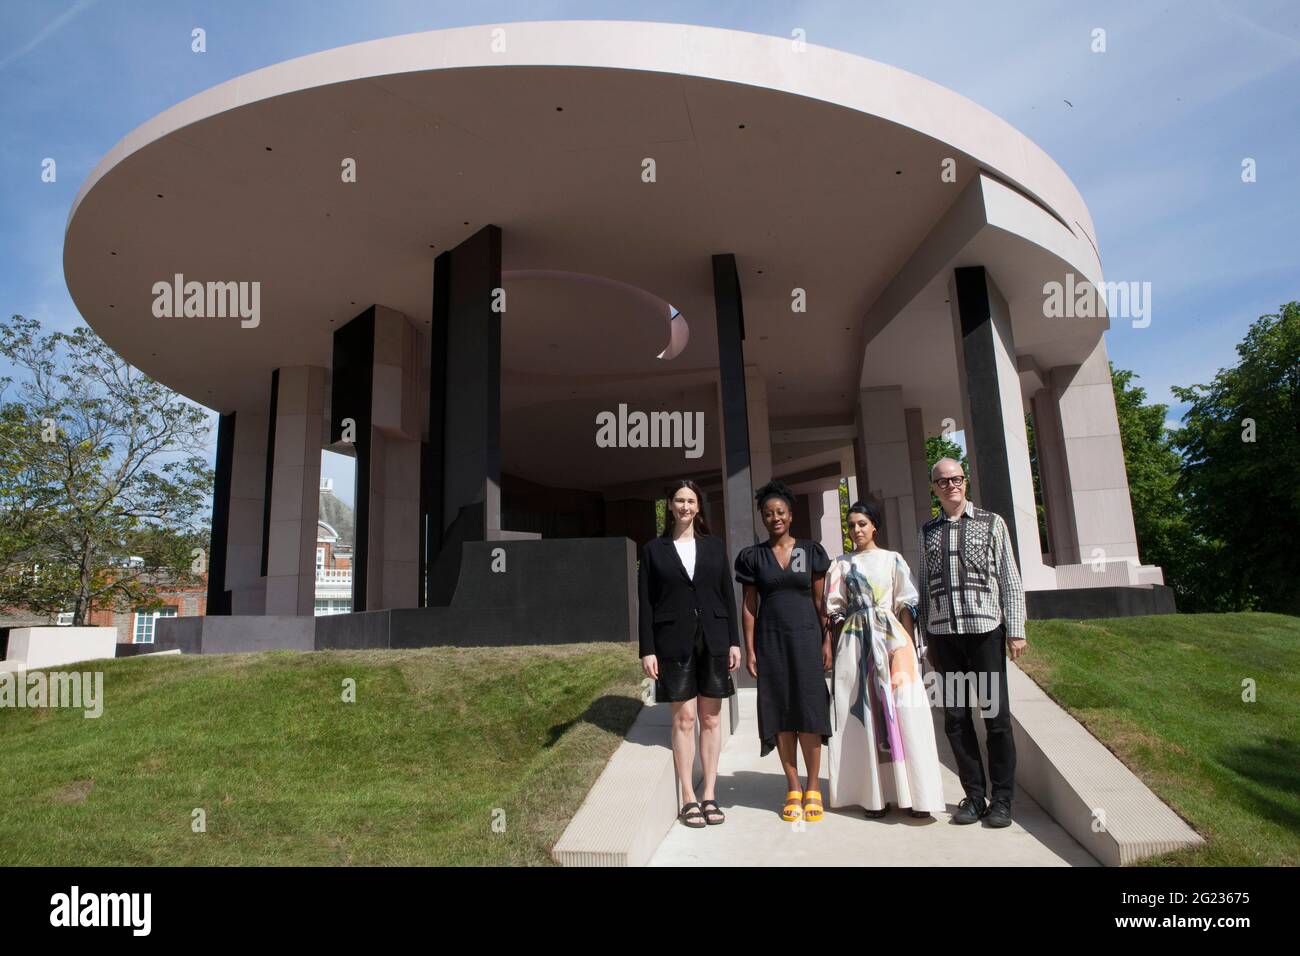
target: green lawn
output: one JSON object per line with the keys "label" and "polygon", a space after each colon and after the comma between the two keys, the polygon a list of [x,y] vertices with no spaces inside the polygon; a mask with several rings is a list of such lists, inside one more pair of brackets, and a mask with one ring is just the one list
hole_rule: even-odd
{"label": "green lawn", "polygon": [[[1024,670],[1207,839],[1205,846],[1151,860],[1156,865],[1300,865],[1300,618],[1268,614],[1242,613],[1121,618],[1078,622],[1036,621],[1029,623],[1030,652],[1019,660]],[[1254,681],[1256,701],[1243,702],[1243,680]]]}
{"label": "green lawn", "polygon": [[[400,651],[290,653],[126,659],[76,667],[104,670],[104,715],[87,720],[80,711],[0,708],[0,865],[502,865],[548,865],[551,848],[640,709],[636,655],[625,643],[523,648],[441,648]],[[356,703],[342,702],[344,678],[356,681]],[[195,808],[206,812],[206,833],[191,829]]]}

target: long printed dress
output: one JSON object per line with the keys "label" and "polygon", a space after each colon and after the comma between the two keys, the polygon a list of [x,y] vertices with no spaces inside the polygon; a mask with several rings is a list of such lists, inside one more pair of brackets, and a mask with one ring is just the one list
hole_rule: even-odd
{"label": "long printed dress", "polygon": [[932,813],[945,810],[932,716],[912,642],[897,616],[904,604],[915,605],[918,596],[902,556],[882,548],[843,555],[832,562],[826,580],[827,613],[835,623],[843,622],[835,653],[832,708],[834,733],[829,746],[830,806],[859,805],[870,811],[883,809],[886,803]]}

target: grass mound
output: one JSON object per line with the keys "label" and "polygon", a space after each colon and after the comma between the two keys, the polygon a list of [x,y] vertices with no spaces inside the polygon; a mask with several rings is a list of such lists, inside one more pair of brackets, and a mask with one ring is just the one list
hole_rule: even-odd
{"label": "grass mound", "polygon": [[1207,846],[1154,859],[1150,863],[1207,866],[1246,865],[1297,865],[1300,861],[1300,619],[1283,615],[1243,613],[1139,617],[1084,621],[1030,621],[1030,652],[1018,661],[1025,671],[1207,839]]}
{"label": "grass mound", "polygon": [[[555,647],[471,648],[164,657],[97,662],[65,668],[104,671],[103,715],[87,720],[79,709],[0,709],[0,865],[530,865],[550,863],[549,851],[640,709],[637,662],[625,644],[584,644]],[[355,703],[343,698],[354,681]]]}

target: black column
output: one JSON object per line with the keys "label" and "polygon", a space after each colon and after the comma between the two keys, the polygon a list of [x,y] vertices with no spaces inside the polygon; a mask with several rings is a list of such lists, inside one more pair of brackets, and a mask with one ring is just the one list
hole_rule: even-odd
{"label": "black column", "polygon": [[227,553],[230,515],[230,500],[233,466],[233,447],[236,424],[236,413],[221,415],[219,419],[214,480],[212,517],[209,549],[206,610],[206,615],[229,615],[231,611],[231,594],[226,588]]}
{"label": "black column", "polygon": [[997,356],[1002,349],[1014,359],[1015,352],[1006,304],[982,265],[954,269],[955,307],[955,330],[958,334],[958,362],[960,385],[966,410],[966,437],[973,485],[980,507],[1001,515],[1006,522],[1015,553],[1019,554],[1006,436],[1008,427],[1024,428],[1024,422],[1004,422]]}
{"label": "black column", "polygon": [[419,570],[422,607],[431,604],[430,571],[442,549],[445,526],[443,463],[445,456],[445,436],[447,349],[451,253],[446,251],[435,258],[434,267],[428,406],[428,437],[422,448],[421,471],[421,510],[423,526],[423,543]]}
{"label": "black column", "polygon": [[431,605],[449,604],[459,572],[461,542],[486,539],[490,530],[500,528],[500,314],[492,309],[495,290],[501,287],[501,230],[491,224],[435,259],[431,345],[428,448],[423,462],[422,495],[425,529],[426,602]]}
{"label": "black column", "polygon": [[268,421],[264,490],[263,519],[260,562],[260,576],[266,577],[268,568],[269,536],[274,468],[279,368],[272,371]]}
{"label": "black column", "polygon": [[355,454],[355,473],[352,610],[356,612],[367,610],[367,597],[370,487],[371,479],[371,438],[375,310],[373,305],[335,331],[333,338],[330,417],[330,443],[334,444],[344,440],[344,419],[352,419],[354,423],[352,447]]}
{"label": "black column", "polygon": [[752,512],[751,463],[743,349],[744,327],[742,296],[734,254],[719,254],[712,257],[715,308],[725,444],[723,477],[727,496],[736,506],[736,514],[727,516],[728,550],[733,560],[741,549],[754,543]]}
{"label": "black column", "polygon": [[[734,254],[727,253],[712,256],[713,280],[724,440],[723,459],[724,502],[733,502],[734,513],[726,516],[726,542],[728,555],[733,562],[742,549],[755,543],[754,531],[750,448],[743,343],[745,337],[742,294]],[[739,723],[739,696],[733,695],[728,706],[730,727],[734,732]],[[744,590],[732,577],[737,609],[741,606]],[[737,678],[739,686],[750,686],[751,680],[742,665]]]}

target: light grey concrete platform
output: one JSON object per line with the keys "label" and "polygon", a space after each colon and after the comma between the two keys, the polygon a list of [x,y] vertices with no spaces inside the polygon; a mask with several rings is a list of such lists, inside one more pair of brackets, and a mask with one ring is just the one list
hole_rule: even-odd
{"label": "light grey concrete platform", "polygon": [[[963,796],[942,725],[942,711],[935,711],[936,731],[948,812],[921,822],[896,809],[880,821],[867,819],[860,808],[829,809],[822,821],[800,827],[782,822],[778,813],[787,787],[775,752],[760,759],[753,688],[740,689],[741,723],[724,746],[719,769],[718,800],[727,815],[726,824],[694,831],[674,822],[648,864],[658,866],[859,866],[951,866],[974,865],[1038,866],[1096,866],[1098,862],[1021,789],[1015,796],[1012,827],[996,831],[979,824],[963,826],[950,825],[949,816]],[[822,794],[830,793],[823,778]]]}
{"label": "light grey concrete platform", "polygon": [[[645,866],[675,821],[682,802],[671,751],[671,706],[667,704],[645,705],[551,852],[553,860],[564,866]],[[721,724],[724,751],[732,731],[732,710],[724,705]],[[696,725],[695,780],[700,780],[699,729]]]}
{"label": "light grey concrete platform", "polygon": [[1101,743],[1014,664],[1007,665],[1017,756],[1017,783],[1035,795],[1046,811],[1099,861],[1108,866],[1124,865],[1155,855],[1202,844],[1204,839]]}
{"label": "light grey concrete platform", "polygon": [[[724,742],[719,770],[718,799],[729,819],[723,826],[692,830],[675,821],[679,799],[669,746],[669,707],[645,707],[552,852],[565,865],[752,866],[805,865],[955,866],[976,865],[1037,866],[1123,865],[1156,854],[1201,843],[1203,839],[1079,723],[1055,703],[1013,663],[1007,671],[1018,760],[1012,826],[1003,830],[950,824],[950,816],[963,795],[938,708],[933,711],[947,811],[929,820],[915,820],[899,809],[880,820],[866,819],[860,808],[829,809],[822,822],[802,825],[785,824],[778,814],[787,788],[775,754],[759,759],[754,687],[739,687],[737,696],[738,724]],[[976,720],[977,732],[983,742],[982,721]]]}

